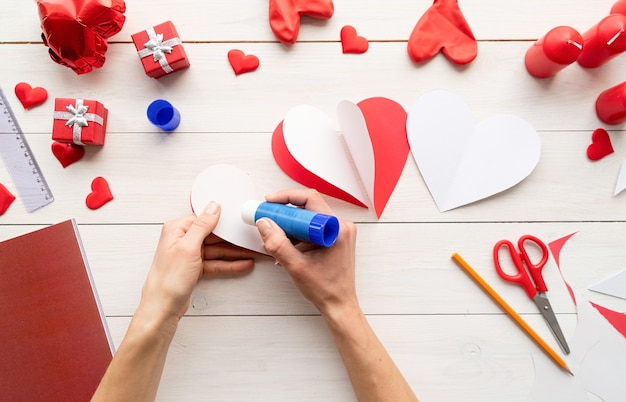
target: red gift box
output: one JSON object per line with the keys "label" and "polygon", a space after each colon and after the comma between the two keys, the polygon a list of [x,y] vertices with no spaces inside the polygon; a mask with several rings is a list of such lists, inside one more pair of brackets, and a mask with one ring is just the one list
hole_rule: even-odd
{"label": "red gift box", "polygon": [[72,143],[80,145],[104,145],[108,110],[100,103],[94,100],[90,100],[67,98],[55,98],[54,121],[52,135],[53,140],[66,143]]}
{"label": "red gift box", "polygon": [[167,21],[141,32],[131,35],[132,39],[147,75],[154,78],[158,78],[175,71],[181,70],[189,67],[190,64],[175,27],[171,21]]}

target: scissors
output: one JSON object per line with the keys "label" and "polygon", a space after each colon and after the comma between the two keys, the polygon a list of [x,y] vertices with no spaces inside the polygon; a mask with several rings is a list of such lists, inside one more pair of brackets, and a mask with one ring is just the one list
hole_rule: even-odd
{"label": "scissors", "polygon": [[[569,354],[570,350],[546,294],[548,290],[542,275],[542,270],[547,262],[549,255],[547,246],[540,240],[536,237],[531,235],[524,235],[519,238],[518,243],[519,253],[511,241],[507,240],[501,240],[494,245],[493,255],[496,271],[501,278],[509,282],[516,283],[522,286],[530,299],[534,301],[564,353]],[[512,260],[514,266],[517,272],[513,275],[505,273],[502,269],[499,256],[501,247],[507,248]],[[540,248],[542,253],[541,259],[538,263],[534,264],[529,257],[525,244],[527,242],[531,243]]]}

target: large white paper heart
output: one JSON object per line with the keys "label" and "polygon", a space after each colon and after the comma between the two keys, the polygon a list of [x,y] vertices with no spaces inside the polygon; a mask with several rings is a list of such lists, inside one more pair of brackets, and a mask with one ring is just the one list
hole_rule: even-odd
{"label": "large white paper heart", "polygon": [[211,200],[219,203],[221,207],[220,219],[213,233],[227,242],[255,251],[266,254],[261,237],[256,227],[245,223],[241,216],[241,208],[247,200],[264,200],[264,196],[257,191],[250,176],[242,170],[234,166],[225,164],[215,164],[198,175],[192,186],[190,198],[192,210],[197,214],[201,213]]}
{"label": "large white paper heart", "polygon": [[470,108],[462,98],[450,92],[442,90],[435,90],[422,95],[410,109],[407,121],[407,132],[412,154],[423,178],[439,210],[443,212],[489,197],[512,187],[522,181],[533,171],[539,160],[541,149],[540,139],[534,127],[528,122],[516,116],[510,115],[495,115],[476,125]]}

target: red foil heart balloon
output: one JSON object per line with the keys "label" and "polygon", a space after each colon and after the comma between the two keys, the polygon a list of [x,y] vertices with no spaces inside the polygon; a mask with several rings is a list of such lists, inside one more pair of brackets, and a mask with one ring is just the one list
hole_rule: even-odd
{"label": "red foil heart balloon", "polygon": [[460,65],[466,64],[474,60],[477,55],[477,44],[473,34],[460,9],[456,0],[434,0],[433,4],[419,20],[410,36],[408,43],[408,52],[411,59],[418,64],[433,57],[440,51],[453,62]]}
{"label": "red foil heart balloon", "polygon": [[98,68],[102,66],[105,60],[105,53],[108,47],[107,39],[120,31],[125,20],[125,0],[37,0],[37,4],[41,23],[43,43],[49,47],[50,56],[55,62],[69,67],[78,74],[88,73],[94,68]]}

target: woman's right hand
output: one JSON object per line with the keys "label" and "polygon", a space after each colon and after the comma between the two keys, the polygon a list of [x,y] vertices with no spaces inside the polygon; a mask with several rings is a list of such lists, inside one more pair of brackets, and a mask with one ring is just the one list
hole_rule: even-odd
{"label": "woman's right hand", "polygon": [[[358,308],[358,303],[355,286],[355,261],[356,227],[352,222],[340,219],[340,229],[338,238],[334,245],[326,248],[322,247],[312,248],[310,244],[293,245],[279,226],[268,218],[261,218],[256,225],[263,239],[266,251],[276,259],[276,263],[284,267],[291,277],[294,283],[305,297],[314,304],[319,311],[324,315],[349,308]],[[273,203],[290,204],[317,212],[332,215],[332,211],[316,190],[309,189],[305,190],[285,190],[266,196],[266,200]]]}

